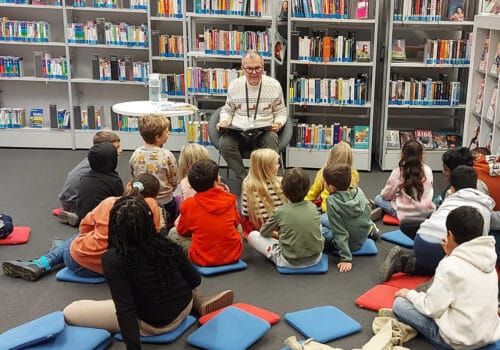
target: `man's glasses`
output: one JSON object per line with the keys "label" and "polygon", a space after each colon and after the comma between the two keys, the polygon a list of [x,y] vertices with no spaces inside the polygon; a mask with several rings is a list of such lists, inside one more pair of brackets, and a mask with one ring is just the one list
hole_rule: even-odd
{"label": "man's glasses", "polygon": [[263,71],[263,67],[261,66],[257,67],[243,67],[244,70],[248,73],[259,73]]}

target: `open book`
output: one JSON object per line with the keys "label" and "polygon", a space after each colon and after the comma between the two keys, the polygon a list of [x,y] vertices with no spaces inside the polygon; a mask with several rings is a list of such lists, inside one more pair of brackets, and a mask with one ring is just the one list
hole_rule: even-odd
{"label": "open book", "polygon": [[259,123],[257,124],[248,124],[247,126],[241,127],[233,125],[225,126],[221,126],[218,128],[222,131],[230,130],[239,132],[243,132],[248,133],[260,131],[268,131],[272,129],[272,125],[270,124],[265,124]]}

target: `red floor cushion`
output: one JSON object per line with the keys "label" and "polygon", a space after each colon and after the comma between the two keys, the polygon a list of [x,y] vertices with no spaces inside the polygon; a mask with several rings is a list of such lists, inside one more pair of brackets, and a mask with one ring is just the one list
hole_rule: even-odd
{"label": "red floor cushion", "polygon": [[375,311],[377,311],[381,308],[392,308],[395,297],[395,293],[401,288],[388,285],[377,285],[360,296],[355,300],[355,304],[359,307]]}
{"label": "red floor cushion", "polygon": [[56,208],[52,210],[52,214],[56,216],[60,216],[58,215],[63,211],[65,210],[62,208]]}
{"label": "red floor cushion", "polygon": [[6,238],[0,239],[0,245],[10,245],[23,244],[29,241],[31,229],[30,227],[19,226],[15,226],[13,232],[9,234]]}
{"label": "red floor cushion", "polygon": [[[236,303],[231,305],[231,306],[247,312],[266,321],[272,325],[276,324],[280,320],[280,316],[268,310],[259,307],[244,303]],[[199,318],[199,323],[203,325],[222,311],[224,309],[220,309],[205,315]]]}
{"label": "red floor cushion", "polygon": [[385,214],[382,219],[383,223],[387,225],[399,226],[400,225],[400,221],[395,217],[392,216],[388,214]]}
{"label": "red floor cushion", "polygon": [[419,285],[428,281],[432,278],[428,276],[417,276],[407,275],[403,273],[396,273],[388,281],[383,283],[384,285],[388,285],[399,288],[415,289]]}

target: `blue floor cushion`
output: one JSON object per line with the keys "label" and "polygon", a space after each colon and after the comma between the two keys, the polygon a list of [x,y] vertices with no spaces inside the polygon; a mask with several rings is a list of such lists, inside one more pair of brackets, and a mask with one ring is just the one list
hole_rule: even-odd
{"label": "blue floor cushion", "polygon": [[325,254],[323,254],[321,260],[315,265],[309,267],[299,268],[294,268],[296,269],[281,267],[277,267],[278,272],[282,274],[317,274],[326,273],[328,270],[328,256]]}
{"label": "blue floor cushion", "polygon": [[57,311],[18,326],[5,332],[0,335],[0,349],[14,350],[15,349],[23,349],[36,344],[47,341],[54,338],[63,331],[65,326],[64,321],[64,316],[61,311]]}
{"label": "blue floor cushion", "polygon": [[90,277],[92,278],[83,277],[79,276],[69,269],[69,268],[66,267],[57,272],[56,277],[57,280],[62,281],[81,283],[90,284],[96,284],[105,283],[106,281],[104,277]]}
{"label": "blue floor cushion", "polygon": [[319,342],[323,343],[352,334],[361,330],[361,325],[356,321],[339,309],[333,306],[322,306],[285,314],[285,320],[298,331],[307,338],[312,338]]}
{"label": "blue floor cushion", "polygon": [[75,350],[102,350],[107,348],[111,340],[111,334],[106,330],[93,328],[70,326],[67,325],[61,333],[54,339],[44,343],[39,344],[35,346],[26,348],[30,350],[64,350],[68,349]]}
{"label": "blue floor cushion", "polygon": [[[375,243],[372,239],[366,239],[362,246],[358,249],[351,252],[353,256],[373,255],[377,255],[378,254],[378,250]],[[331,254],[338,256],[339,254],[337,250],[335,250],[331,252],[333,253]]]}
{"label": "blue floor cushion", "polygon": [[409,248],[413,248],[414,244],[414,241],[403,233],[401,230],[396,230],[394,231],[386,232],[381,235],[381,239],[390,242],[394,243],[401,246]]}
{"label": "blue floor cushion", "polygon": [[269,323],[240,309],[233,307],[228,307],[187,337],[187,342],[191,345],[209,350],[243,350],[248,348],[265,334],[271,327]]}
{"label": "blue floor cushion", "polygon": [[240,260],[236,263],[225,265],[206,267],[199,266],[195,264],[193,264],[193,265],[198,272],[203,275],[206,276],[224,273],[234,271],[242,270],[246,269],[247,265],[244,261]]}
{"label": "blue floor cushion", "polygon": [[[169,332],[162,334],[151,336],[140,336],[140,343],[170,343],[174,341],[178,338],[189,328],[196,322],[196,318],[190,315],[188,315],[180,324],[177,328]],[[120,340],[118,341],[123,341],[123,336],[119,333],[115,335],[115,339]]]}

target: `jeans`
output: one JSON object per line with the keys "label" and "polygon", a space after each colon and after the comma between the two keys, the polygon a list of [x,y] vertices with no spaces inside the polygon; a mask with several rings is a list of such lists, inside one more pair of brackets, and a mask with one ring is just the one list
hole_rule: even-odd
{"label": "jeans", "polygon": [[392,207],[391,201],[385,200],[383,199],[381,195],[376,195],[374,199],[374,203],[378,206],[382,208],[384,212],[385,212],[392,216],[397,218],[397,214],[395,208]]}
{"label": "jeans", "polygon": [[415,265],[414,269],[413,274],[420,275],[433,276],[436,268],[439,263],[445,255],[445,253],[440,243],[436,243],[427,241],[417,234],[414,240],[414,245]]}
{"label": "jeans", "polygon": [[425,337],[428,341],[439,349],[448,350],[452,349],[442,338],[439,332],[439,328],[433,319],[422,314],[415,308],[411,302],[406,299],[401,297],[397,297],[394,302],[393,309],[394,314],[398,320],[410,326]]}
{"label": "jeans", "polygon": [[71,237],[67,240],[61,245],[53,249],[47,253],[45,255],[49,262],[50,267],[53,268],[58,265],[63,264],[68,268],[79,276],[88,278],[93,277],[102,277],[102,275],[96,272],[87,269],[78,264],[71,256],[70,251],[70,247],[73,240],[77,237],[79,233],[77,232]]}
{"label": "jeans", "polygon": [[320,220],[321,226],[326,228],[330,229],[330,224],[329,222],[327,213],[323,213],[322,215],[321,213]]}

